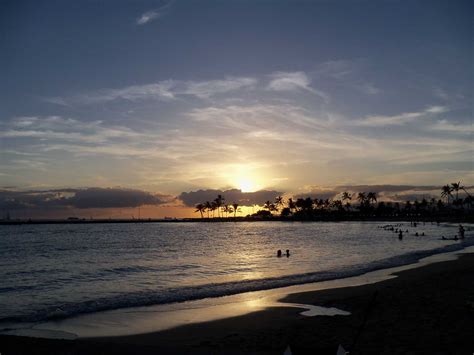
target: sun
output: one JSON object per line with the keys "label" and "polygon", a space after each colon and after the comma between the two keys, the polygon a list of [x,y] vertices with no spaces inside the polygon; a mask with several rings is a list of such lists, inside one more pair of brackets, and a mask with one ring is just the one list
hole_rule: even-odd
{"label": "sun", "polygon": [[240,178],[238,182],[239,189],[243,192],[252,192],[256,190],[257,188],[257,186],[254,181],[251,180],[247,178]]}

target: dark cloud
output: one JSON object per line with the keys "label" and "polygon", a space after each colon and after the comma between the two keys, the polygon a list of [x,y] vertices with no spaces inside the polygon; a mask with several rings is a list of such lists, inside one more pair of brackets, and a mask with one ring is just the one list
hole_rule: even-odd
{"label": "dark cloud", "polygon": [[222,195],[227,203],[233,203],[235,202],[243,206],[262,205],[267,201],[274,201],[276,197],[282,194],[281,192],[270,190],[262,190],[254,192],[242,192],[240,189],[220,190],[207,189],[209,190],[202,190],[187,192],[183,192],[177,197],[187,206],[195,206],[196,204],[214,200],[219,194]]}
{"label": "dark cloud", "polygon": [[321,190],[317,191],[312,191],[308,193],[304,193],[298,194],[293,196],[293,199],[304,198],[311,197],[309,198],[316,199],[324,199],[322,200],[329,199],[334,199],[340,193],[339,191],[331,190]]}
{"label": "dark cloud", "polygon": [[148,192],[138,190],[111,188],[91,188],[77,191],[73,197],[65,199],[65,203],[70,206],[78,208],[113,208],[136,207],[144,205],[158,205],[164,203],[165,201],[157,195],[154,195]]}
{"label": "dark cloud", "polygon": [[40,191],[38,190],[24,191],[0,190],[0,208],[6,210],[11,210],[35,208],[57,208],[64,207],[84,209],[89,208],[117,208],[136,207],[144,205],[159,205],[169,201],[170,197],[165,195],[153,194],[142,190],[115,188],[87,188],[83,189],[69,189]]}

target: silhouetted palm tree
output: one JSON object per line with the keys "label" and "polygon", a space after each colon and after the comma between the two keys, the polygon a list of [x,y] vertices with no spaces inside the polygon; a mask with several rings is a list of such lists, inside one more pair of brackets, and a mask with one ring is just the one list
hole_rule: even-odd
{"label": "silhouetted palm tree", "polygon": [[277,196],[275,199],[275,205],[280,207],[284,205],[284,201],[282,196]]}
{"label": "silhouetted palm tree", "polygon": [[369,192],[367,195],[367,202],[369,202],[369,204],[373,201],[375,204],[377,201],[377,194],[374,192]]}
{"label": "silhouetted palm tree", "polygon": [[[211,204],[212,217],[214,218],[215,217],[214,212],[217,208],[218,209],[216,201],[213,201]],[[219,211],[218,212],[219,214]]]}
{"label": "silhouetted palm tree", "polygon": [[293,210],[296,210],[296,206],[294,200],[293,202],[292,198],[289,198],[288,201],[288,207],[292,213]]}
{"label": "silhouetted palm tree", "polygon": [[343,192],[342,195],[342,201],[350,200],[352,199],[352,195],[348,192]]}
{"label": "silhouetted palm tree", "polygon": [[212,211],[212,207],[213,207],[211,202],[207,201],[206,201],[204,205],[207,212],[207,217],[209,220],[210,216],[210,214],[209,216],[211,209]]}
{"label": "silhouetted palm tree", "polygon": [[215,200],[214,199],[216,209],[217,209],[218,214],[218,218],[220,218],[220,210],[224,203],[224,199],[225,200],[223,196],[219,194]]}
{"label": "silhouetted palm tree", "polygon": [[203,212],[205,212],[206,208],[205,204],[200,203],[195,206],[196,209],[195,212],[200,212],[201,216],[202,219],[203,217]]}
{"label": "silhouetted palm tree", "polygon": [[457,182],[451,183],[451,190],[455,192],[456,192],[456,202],[459,198],[459,191],[461,187],[461,182],[459,181],[460,182],[455,183]]}
{"label": "silhouetted palm tree", "polygon": [[352,195],[348,192],[343,192],[342,195],[342,202],[347,201],[345,205],[347,210],[349,210],[351,206],[349,201],[352,200]]}
{"label": "silhouetted palm tree", "polygon": [[367,198],[365,192],[359,192],[357,196],[357,200],[359,201],[360,205],[363,205],[366,201]]}
{"label": "silhouetted palm tree", "polygon": [[441,197],[445,197],[447,201],[447,204],[449,204],[449,199],[451,195],[452,190],[450,185],[446,184],[448,185],[443,186],[441,191]]}
{"label": "silhouetted palm tree", "polygon": [[264,209],[267,209],[269,212],[278,211],[278,210],[275,205],[276,204],[271,203],[270,201],[266,201],[264,205]]}
{"label": "silhouetted palm tree", "polygon": [[232,205],[234,213],[234,219],[236,216],[236,214],[238,211],[239,204],[235,202],[232,204]]}
{"label": "silhouetted palm tree", "polygon": [[223,212],[224,213],[225,213],[226,218],[228,217],[228,213],[230,213],[230,206],[228,204],[224,204],[222,208]]}

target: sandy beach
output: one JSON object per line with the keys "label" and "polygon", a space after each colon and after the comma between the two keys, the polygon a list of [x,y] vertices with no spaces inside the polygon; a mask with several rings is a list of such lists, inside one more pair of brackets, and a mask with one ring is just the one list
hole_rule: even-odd
{"label": "sandy beach", "polygon": [[471,354],[474,350],[474,276],[474,254],[464,254],[457,260],[437,263],[399,273],[397,278],[368,285],[286,295],[285,302],[310,304],[328,307],[335,307],[351,312],[350,316],[318,317],[307,317],[300,315],[301,309],[285,307],[277,307],[241,316],[204,323],[188,325],[159,332],[128,336],[73,340],[55,340],[8,336],[0,336],[0,353],[5,354],[41,354],[170,353],[193,353],[208,354],[249,353],[282,354],[289,345],[294,354],[303,353],[335,354],[339,343],[352,354]]}

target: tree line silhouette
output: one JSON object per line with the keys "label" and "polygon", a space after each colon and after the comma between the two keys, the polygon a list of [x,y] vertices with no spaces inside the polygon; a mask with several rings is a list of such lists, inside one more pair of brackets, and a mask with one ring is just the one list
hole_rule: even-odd
{"label": "tree line silhouette", "polygon": [[[283,196],[277,196],[274,201],[266,201],[263,206],[255,205],[250,206],[260,208],[257,212],[245,217],[262,219],[275,218],[302,220],[325,218],[390,217],[432,217],[464,214],[473,212],[474,199],[460,181],[442,186],[439,200],[435,198],[401,202],[379,201],[376,192],[365,192],[351,193],[346,191],[341,193],[337,199],[319,199],[310,197],[284,200]],[[221,219],[230,217],[237,218],[237,214],[241,212],[240,205],[235,202],[228,204],[222,195],[218,195],[214,200],[197,204],[195,212],[199,212],[202,218],[213,219],[217,218]],[[459,196],[460,191],[466,194],[464,198]]]}

